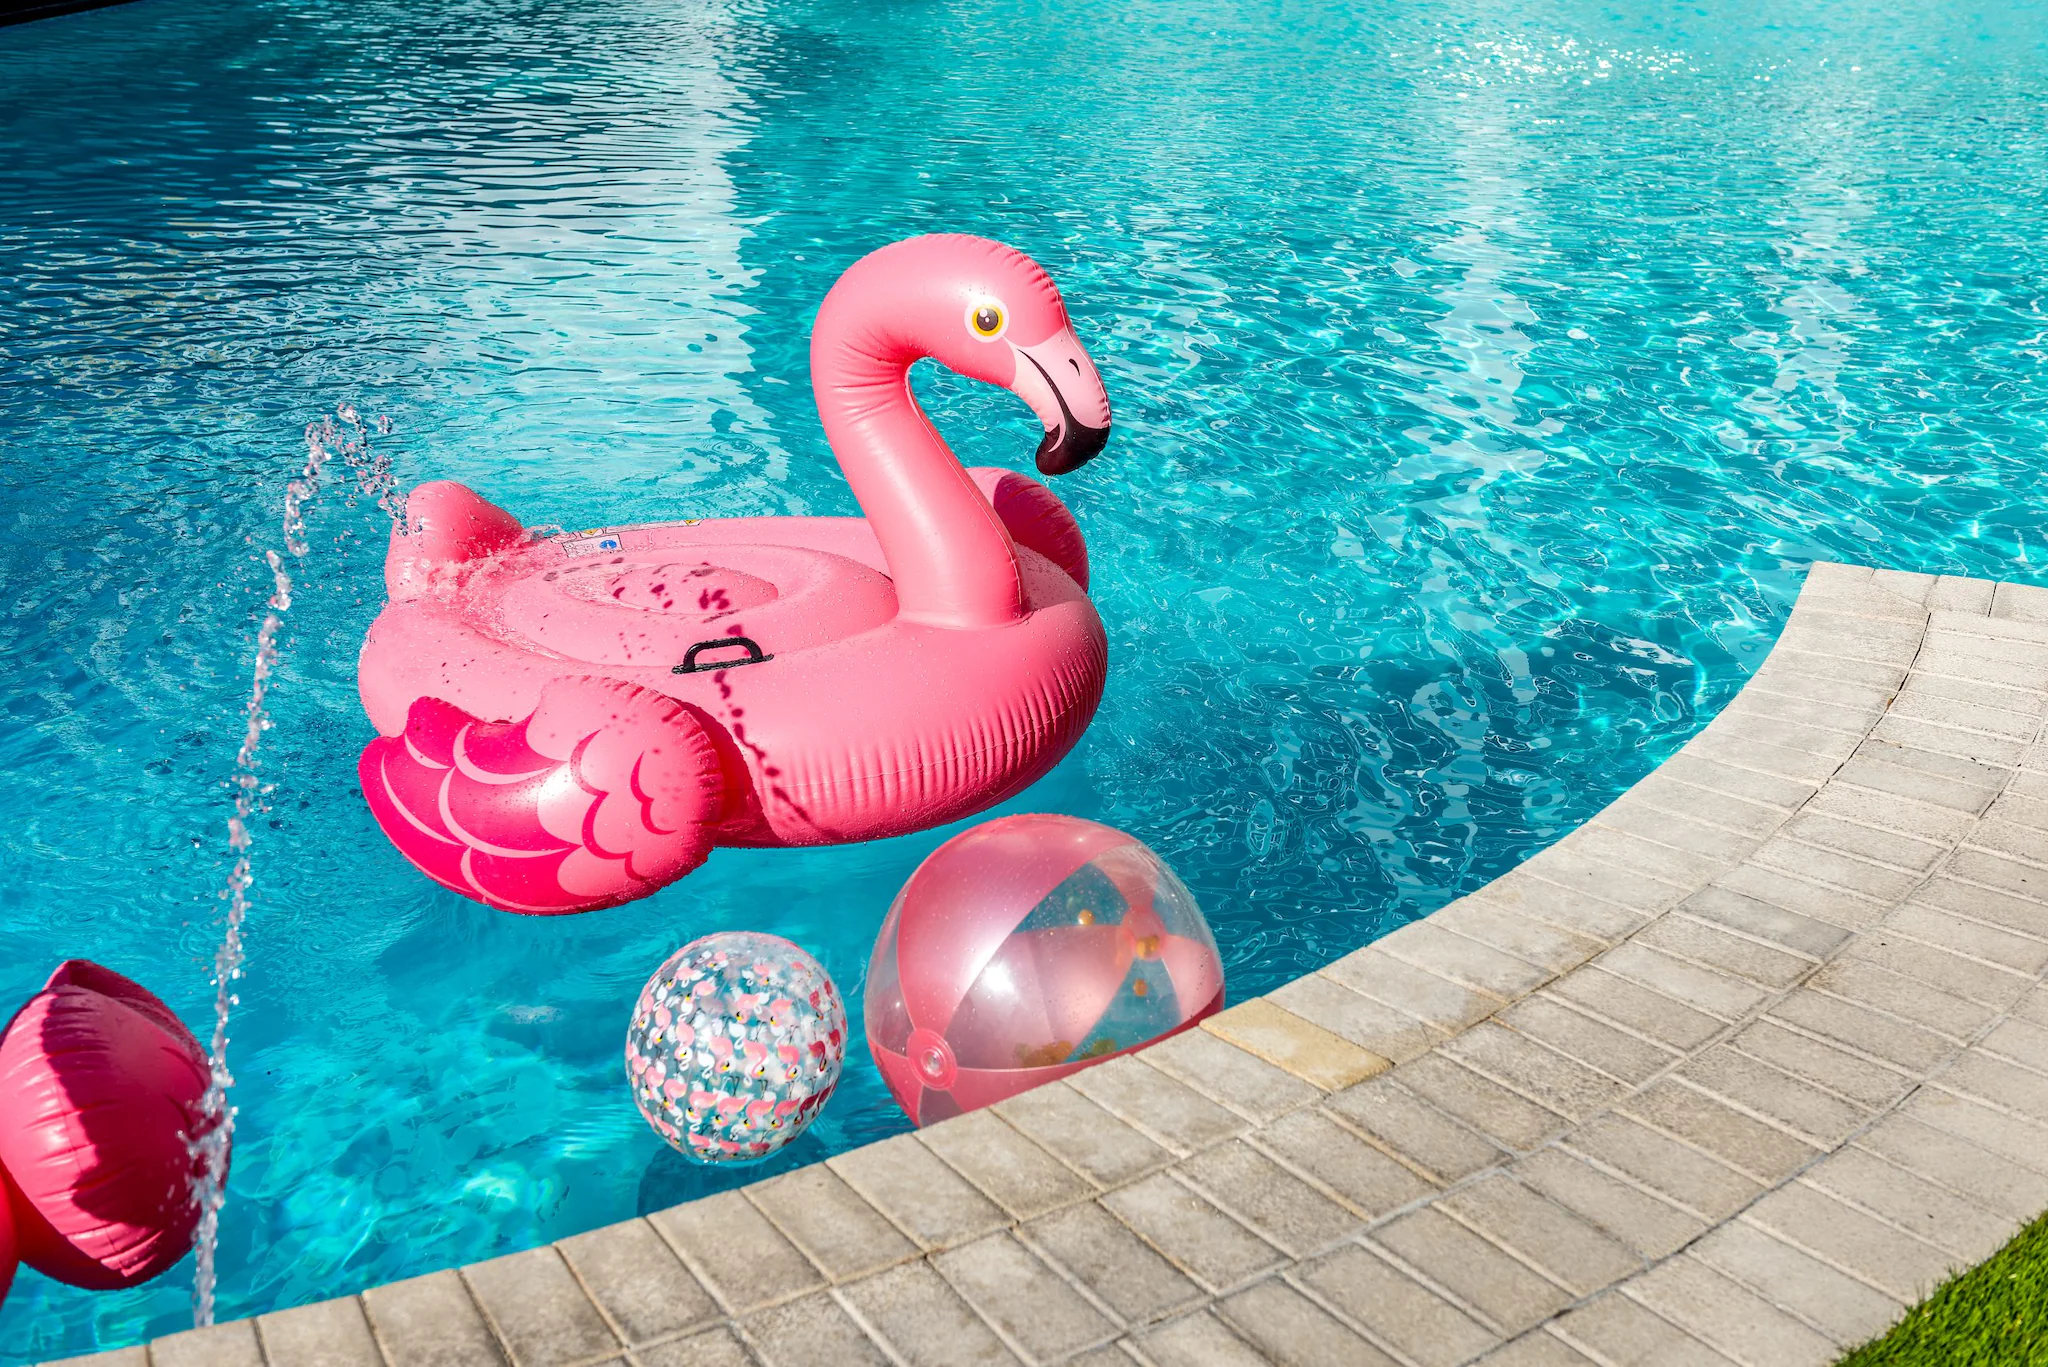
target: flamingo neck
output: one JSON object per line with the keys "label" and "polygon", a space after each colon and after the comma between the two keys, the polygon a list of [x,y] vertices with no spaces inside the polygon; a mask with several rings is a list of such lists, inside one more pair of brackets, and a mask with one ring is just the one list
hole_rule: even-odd
{"label": "flamingo neck", "polygon": [[815,398],[826,437],[879,543],[897,593],[899,619],[954,629],[980,629],[1014,622],[1024,615],[1024,597],[1014,544],[994,510],[914,400],[909,381],[909,368],[930,351],[883,329],[830,308],[821,314],[813,334],[812,365]]}

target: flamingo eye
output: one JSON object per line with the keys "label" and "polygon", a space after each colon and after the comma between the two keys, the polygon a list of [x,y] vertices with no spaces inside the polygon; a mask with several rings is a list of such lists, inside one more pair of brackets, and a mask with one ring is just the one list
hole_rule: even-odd
{"label": "flamingo eye", "polygon": [[1001,305],[994,301],[983,301],[971,307],[967,320],[971,331],[981,340],[992,340],[1000,336],[1006,327],[1007,317]]}

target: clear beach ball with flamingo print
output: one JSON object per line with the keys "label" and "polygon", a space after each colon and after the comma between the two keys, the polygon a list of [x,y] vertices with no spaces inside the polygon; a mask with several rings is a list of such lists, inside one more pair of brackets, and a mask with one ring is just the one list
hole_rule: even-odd
{"label": "clear beach ball with flamingo print", "polygon": [[756,932],[719,932],[691,942],[672,955],[644,985],[625,1040],[625,1065],[635,1102],[650,1126],[686,1158],[708,1164],[750,1161],[777,1151],[806,1129],[834,1090],[843,1066],[847,1022],[840,993],[818,960],[787,940]]}

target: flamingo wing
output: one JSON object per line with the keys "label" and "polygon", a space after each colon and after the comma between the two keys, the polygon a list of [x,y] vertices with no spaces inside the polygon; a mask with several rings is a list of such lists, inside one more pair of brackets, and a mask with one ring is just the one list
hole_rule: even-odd
{"label": "flamingo wing", "polygon": [[642,897],[697,868],[708,854],[724,806],[725,782],[708,721],[686,705],[630,683],[571,677],[546,684],[533,715],[512,723],[483,720],[437,698],[415,700],[402,735],[373,739],[358,762],[363,791],[374,816],[399,851],[430,877],[457,892],[500,909],[532,915],[590,911]]}

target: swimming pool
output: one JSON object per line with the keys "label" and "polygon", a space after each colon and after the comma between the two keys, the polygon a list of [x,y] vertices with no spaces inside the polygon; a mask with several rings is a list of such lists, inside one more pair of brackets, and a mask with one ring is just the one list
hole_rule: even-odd
{"label": "swimming pool", "polygon": [[[1684,5],[1629,19],[1583,0],[1299,6],[1154,0],[1099,7],[724,0],[548,4],[155,0],[0,31],[0,644],[1,1004],[18,1003],[64,955],[88,955],[144,981],[201,1026],[221,908],[227,779],[278,508],[305,421],[345,398],[396,421],[384,444],[405,479],[460,477],[534,523],[854,511],[818,431],[807,382],[807,320],[839,270],[874,244],[939,227],[988,233],[1030,250],[1061,282],[1118,410],[1106,455],[1059,487],[1087,528],[1113,660],[1104,707],[1075,755],[1009,810],[1059,809],[1128,827],[1173,860],[1212,917],[1236,997],[1274,986],[1514,865],[1643,774],[1740,686],[1815,556],[2014,578],[2044,577],[2048,10],[2016,1],[1920,14],[1863,2],[1708,19]],[[355,794],[354,652],[381,599],[382,514],[329,497],[315,513],[267,745],[249,965],[232,1044],[241,1127],[220,1258],[223,1319],[519,1249],[761,1174],[689,1171],[641,1124],[618,1063],[633,992],[676,944],[715,928],[768,928],[817,952],[854,1004],[872,935],[898,882],[949,830],[853,849],[716,853],[707,868],[645,903],[565,921],[502,916],[433,889],[387,848]],[[0,1316],[0,1364],[122,1345],[190,1322],[184,1270],[139,1291],[88,1296],[24,1272]],[[964,459],[1023,466],[1037,429],[1015,400],[934,375],[919,386]],[[905,1127],[861,1052],[793,1163]]]}

